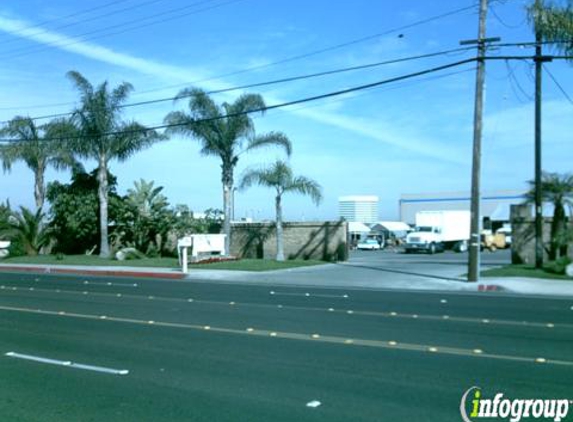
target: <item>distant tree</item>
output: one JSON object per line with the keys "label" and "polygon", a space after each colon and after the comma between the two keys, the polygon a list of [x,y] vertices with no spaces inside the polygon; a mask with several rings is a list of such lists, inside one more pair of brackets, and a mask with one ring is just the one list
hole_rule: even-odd
{"label": "distant tree", "polygon": [[282,203],[282,196],[286,193],[297,193],[309,196],[317,206],[322,199],[321,187],[317,182],[304,176],[294,176],[288,164],[282,161],[277,161],[269,167],[262,169],[252,169],[245,172],[241,179],[240,188],[244,189],[254,185],[258,185],[275,189],[276,194],[275,199],[276,215],[277,261],[284,261],[283,230]]}
{"label": "distant tree", "polygon": [[173,126],[168,129],[168,133],[175,133],[194,137],[200,141],[202,146],[201,153],[205,155],[218,156],[221,160],[222,181],[223,189],[223,211],[224,215],[223,230],[226,235],[225,248],[227,254],[230,249],[231,225],[231,198],[234,182],[234,171],[241,154],[259,148],[269,146],[278,146],[283,148],[289,156],[291,149],[291,144],[287,137],[281,133],[273,132],[262,135],[256,135],[253,121],[249,113],[263,113],[266,106],[262,96],[255,94],[243,94],[232,104],[224,102],[220,107],[214,101],[205,91],[198,89],[183,89],[175,99],[189,98],[189,114],[179,111],[169,113],[165,118],[165,123]]}
{"label": "distant tree", "polygon": [[[567,230],[567,218],[566,207],[568,207],[570,215],[573,211],[573,174],[568,174],[550,173],[544,172],[542,176],[541,187],[543,201],[553,204],[554,210],[551,226],[551,238],[549,252],[549,258],[552,260],[559,258],[559,255],[563,254],[567,244],[571,236],[571,230]],[[527,199],[529,203],[535,203],[535,181],[529,181],[531,188],[527,195]]]}
{"label": "distant tree", "polygon": [[24,207],[20,207],[20,212],[13,212],[2,230],[3,235],[15,240],[23,247],[27,255],[37,255],[41,248],[49,243],[49,239],[44,222],[44,214],[40,208],[35,212]]}
{"label": "distant tree", "polygon": [[535,33],[541,40],[552,44],[552,47],[561,52],[567,54],[573,53],[573,4],[570,0],[566,5],[558,5],[550,1],[540,0],[536,0],[529,5],[527,10],[529,19]]}
{"label": "distant tree", "polygon": [[1,135],[11,137],[14,141],[0,147],[0,153],[3,165],[4,171],[10,171],[13,164],[18,161],[23,161],[34,173],[34,191],[35,203],[38,210],[43,207],[45,199],[45,189],[44,176],[48,165],[60,170],[80,166],[66,147],[65,141],[58,138],[68,136],[73,132],[73,128],[67,120],[58,119],[44,125],[37,126],[34,120],[28,117],[17,116],[8,122],[7,126],[1,130]]}
{"label": "distant tree", "polygon": [[72,120],[78,131],[79,137],[73,144],[73,150],[79,157],[96,160],[98,164],[97,172],[100,231],[100,256],[106,258],[110,256],[110,251],[108,235],[108,165],[111,160],[125,161],[137,152],[148,147],[162,138],[156,131],[146,129],[143,125],[136,122],[126,122],[121,119],[122,108],[133,88],[131,84],[125,82],[110,91],[107,81],[95,87],[83,76],[78,71],[70,71],[67,75],[73,82],[80,95],[80,105],[73,113]]}

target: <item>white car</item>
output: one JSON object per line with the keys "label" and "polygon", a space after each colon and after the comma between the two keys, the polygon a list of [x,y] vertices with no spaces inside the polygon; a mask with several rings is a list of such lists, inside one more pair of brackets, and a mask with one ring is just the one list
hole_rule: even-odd
{"label": "white car", "polygon": [[357,244],[357,249],[360,250],[379,250],[381,249],[380,245],[377,240],[371,239],[367,239]]}

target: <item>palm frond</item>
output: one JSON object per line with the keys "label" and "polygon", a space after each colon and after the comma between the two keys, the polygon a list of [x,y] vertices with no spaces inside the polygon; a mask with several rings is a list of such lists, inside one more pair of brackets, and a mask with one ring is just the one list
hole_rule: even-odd
{"label": "palm frond", "polygon": [[250,139],[246,148],[245,147],[245,151],[249,151],[255,149],[263,147],[272,146],[278,146],[283,148],[288,156],[290,156],[292,152],[292,145],[290,141],[286,135],[280,132],[271,132],[266,134],[256,136]]}
{"label": "palm frond", "polygon": [[320,185],[315,181],[306,177],[302,176],[297,176],[292,180],[291,184],[285,187],[285,192],[297,192],[303,194],[301,195],[310,196],[313,202],[318,206],[322,200],[322,189]]}

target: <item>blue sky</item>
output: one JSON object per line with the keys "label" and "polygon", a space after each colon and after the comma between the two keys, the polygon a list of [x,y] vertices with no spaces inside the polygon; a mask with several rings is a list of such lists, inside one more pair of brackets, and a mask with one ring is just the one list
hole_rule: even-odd
{"label": "blue sky", "polygon": [[[321,0],[125,0],[118,1],[94,0],[88,2],[24,0],[0,4],[0,120],[5,121],[16,115],[40,116],[70,111],[78,97],[65,73],[76,69],[95,84],[107,80],[113,85],[127,80],[135,86],[130,102],[174,96],[183,87],[195,86],[212,90],[459,48],[459,40],[477,38],[477,7],[408,28],[403,28],[431,17],[473,5],[472,1],[373,0],[333,1]],[[336,219],[339,195],[379,195],[381,219],[397,219],[399,196],[404,193],[470,190],[473,108],[475,73],[472,63],[457,68],[346,95],[272,111],[255,119],[257,132],[283,131],[295,146],[290,161],[294,171],[316,179],[324,188],[324,202],[316,208],[307,197],[285,197],[284,212],[288,220]],[[533,87],[531,62],[488,61],[481,184],[484,190],[522,189],[533,176]],[[197,211],[222,206],[219,160],[200,156],[198,141],[175,137],[120,163],[112,162],[111,171],[118,176],[120,193],[124,193],[141,177],[162,186],[172,204],[184,203]],[[476,53],[469,51],[248,90],[262,94],[269,105],[370,83],[469,58]],[[546,72],[544,82],[544,132],[543,168],[548,171],[571,172],[573,157],[573,106]],[[491,1],[487,25],[488,36],[500,36],[505,43],[533,41],[524,10],[528,0]],[[33,206],[32,173],[22,164],[0,177],[0,200],[10,199],[11,204]],[[272,191],[257,188],[236,194],[236,217],[273,218]],[[125,109],[125,117],[150,126],[161,124],[168,111],[185,109],[185,103],[166,103]],[[573,97],[572,64],[561,61],[545,65],[569,97]],[[282,158],[281,152],[270,149],[241,156],[236,173],[237,180],[244,169]],[[529,48],[507,48],[492,50],[491,55],[532,54]],[[294,60],[285,60],[367,37],[371,39]],[[233,101],[241,91],[215,95],[217,102]],[[69,173],[50,171],[47,180],[69,180]]]}

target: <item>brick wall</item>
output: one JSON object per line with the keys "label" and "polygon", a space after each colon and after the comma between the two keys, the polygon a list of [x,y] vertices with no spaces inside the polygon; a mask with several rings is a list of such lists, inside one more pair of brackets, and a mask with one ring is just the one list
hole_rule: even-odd
{"label": "brick wall", "polygon": [[[315,259],[327,261],[347,260],[348,256],[348,245],[347,241],[348,231],[346,222],[339,221],[335,222],[284,223],[283,227],[284,231],[283,236],[285,259]],[[243,258],[255,258],[276,259],[276,232],[274,223],[232,223],[231,255]]]}

